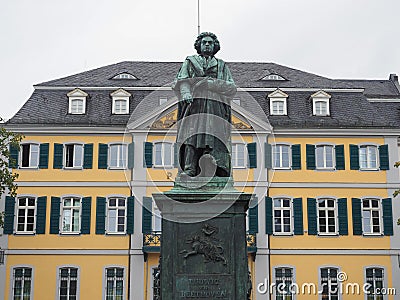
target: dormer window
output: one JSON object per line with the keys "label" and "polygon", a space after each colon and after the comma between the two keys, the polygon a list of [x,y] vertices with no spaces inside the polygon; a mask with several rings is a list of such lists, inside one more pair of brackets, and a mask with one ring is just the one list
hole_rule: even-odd
{"label": "dormer window", "polygon": [[330,114],[330,110],[329,103],[331,96],[324,91],[320,91],[310,96],[312,97],[313,105],[313,115],[318,116],[329,116]]}
{"label": "dormer window", "polygon": [[85,114],[86,112],[86,99],[88,95],[88,94],[83,91],[79,89],[75,89],[67,94],[67,95],[69,99],[69,111],[67,111],[71,114]]}
{"label": "dormer window", "polygon": [[131,95],[131,94],[126,91],[122,89],[118,89],[118,90],[112,93],[111,92],[112,102],[112,113],[115,114],[128,114],[129,112],[129,99]]}
{"label": "dormer window", "polygon": [[268,80],[272,81],[276,80],[278,81],[282,81],[287,80],[281,76],[277,74],[270,74],[266,76],[261,79],[262,80]]}
{"label": "dormer window", "polygon": [[137,80],[137,78],[131,74],[129,73],[122,73],[120,74],[119,74],[113,77],[112,79],[122,80],[124,79],[133,80]]}
{"label": "dormer window", "polygon": [[268,96],[270,100],[270,115],[287,115],[287,99],[288,95],[280,90],[278,89],[276,90],[270,94]]}

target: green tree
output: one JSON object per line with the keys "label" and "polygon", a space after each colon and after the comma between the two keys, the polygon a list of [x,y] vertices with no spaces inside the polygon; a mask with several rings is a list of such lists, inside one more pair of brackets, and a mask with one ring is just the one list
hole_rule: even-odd
{"label": "green tree", "polygon": [[[10,157],[10,147],[17,147],[18,149],[20,143],[23,138],[22,134],[15,133],[6,129],[0,124],[0,198],[7,189],[11,196],[16,196],[17,186],[14,181],[18,178],[18,173],[12,173],[12,169],[10,168],[10,164],[17,163]],[[0,227],[2,228],[4,224],[4,212],[0,212]],[[0,118],[0,122],[4,124],[2,118]]]}

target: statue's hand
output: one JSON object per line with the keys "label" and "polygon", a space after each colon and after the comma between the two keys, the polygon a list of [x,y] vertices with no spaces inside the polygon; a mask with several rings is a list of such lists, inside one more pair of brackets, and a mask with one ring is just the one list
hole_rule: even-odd
{"label": "statue's hand", "polygon": [[186,93],[182,95],[182,100],[188,103],[192,103],[193,102],[193,98],[191,94],[190,93]]}

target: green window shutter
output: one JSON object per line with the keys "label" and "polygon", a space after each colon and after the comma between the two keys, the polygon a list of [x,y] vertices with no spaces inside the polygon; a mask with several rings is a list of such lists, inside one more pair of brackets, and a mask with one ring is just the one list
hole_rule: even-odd
{"label": "green window shutter", "polygon": [[390,198],[384,198],[386,199],[382,199],[383,222],[384,228],[384,235],[387,236],[392,236],[393,234],[393,222],[392,203],[392,199]]}
{"label": "green window shutter", "polygon": [[265,168],[270,169],[272,168],[272,145],[267,143],[265,143],[264,146],[265,154],[264,152],[265,164]]}
{"label": "green window shutter", "polygon": [[300,144],[296,144],[291,146],[292,162],[292,170],[300,170],[301,168],[301,146]]}
{"label": "green window shutter", "polygon": [[96,226],[95,233],[98,234],[102,235],[105,234],[105,228],[106,208],[106,198],[104,197],[96,197]]}
{"label": "green window shutter", "polygon": [[361,203],[361,199],[357,198],[352,198],[352,209],[353,229],[353,235],[362,235],[362,216]]}
{"label": "green window shutter", "polygon": [[266,226],[266,234],[273,234],[273,207],[272,198],[270,197],[265,197],[265,210],[266,222],[265,220]]}
{"label": "green window shutter", "polygon": [[254,197],[252,201],[250,203],[248,211],[249,232],[250,233],[258,233],[259,228],[258,227],[258,198],[256,197]]}
{"label": "green window shutter", "polygon": [[380,166],[380,170],[389,170],[389,156],[388,145],[383,145],[379,146],[379,156]]}
{"label": "green window shutter", "polygon": [[50,234],[59,234],[59,230],[60,214],[60,203],[61,199],[58,197],[51,197],[51,203],[50,222]]}
{"label": "green window shutter", "polygon": [[149,168],[151,168],[153,165],[153,144],[149,142],[144,142],[144,167]]}
{"label": "green window shutter", "polygon": [[350,169],[353,170],[359,170],[359,149],[358,145],[349,145],[350,157]]}
{"label": "green window shutter", "polygon": [[152,197],[143,197],[142,212],[142,233],[151,233],[152,231]]}
{"label": "green window shutter", "polygon": [[302,235],[304,234],[303,217],[303,209],[302,198],[294,198],[293,201],[293,211],[294,231],[294,235]]}
{"label": "green window shutter", "polygon": [[81,220],[81,234],[90,234],[91,213],[91,197],[83,197],[82,200],[82,204],[81,209],[82,207]]}
{"label": "green window shutter", "polygon": [[85,144],[84,147],[84,155],[83,168],[86,169],[92,169],[93,167],[93,144]]}
{"label": "green window shutter", "polygon": [[310,170],[315,170],[316,166],[315,159],[315,146],[313,145],[307,144],[306,147],[306,161],[307,169]]}
{"label": "green window shutter", "polygon": [[128,167],[129,169],[133,169],[134,167],[134,142],[133,142],[128,145]]}
{"label": "green window shutter", "polygon": [[339,231],[339,235],[348,235],[348,223],[347,204],[347,198],[340,198],[336,201],[338,201],[338,219]]}
{"label": "green window shutter", "polygon": [[247,144],[248,158],[248,167],[251,168],[256,168],[257,166],[257,144],[255,142]]}
{"label": "green window shutter", "polygon": [[316,199],[314,198],[307,198],[307,202],[308,222],[308,235],[317,235],[318,232],[317,227],[317,210]]}
{"label": "green window shutter", "polygon": [[336,145],[335,148],[335,154],[336,166],[336,170],[345,170],[345,164],[344,149],[344,145]]}
{"label": "green window shutter", "polygon": [[49,147],[49,143],[44,143],[40,144],[40,149],[39,164],[39,168],[42,169],[48,169],[48,163]]}
{"label": "green window shutter", "polygon": [[54,144],[54,153],[53,168],[56,169],[62,169],[63,165],[63,144]]}
{"label": "green window shutter", "polygon": [[13,234],[14,230],[14,226],[15,206],[15,198],[10,196],[6,196],[5,203],[5,211],[4,222],[4,226],[3,230],[4,234]]}
{"label": "green window shutter", "polygon": [[175,168],[178,168],[179,166],[179,152],[178,145],[176,142],[174,145],[174,160],[173,164]]}
{"label": "green window shutter", "polygon": [[98,161],[98,169],[107,169],[108,165],[108,145],[106,144],[101,144],[100,142],[99,146]]}
{"label": "green window shutter", "polygon": [[9,166],[12,168],[18,168],[19,149],[19,147],[13,146],[15,145],[10,145],[10,155]]}
{"label": "green window shutter", "polygon": [[47,197],[45,196],[41,196],[43,197],[38,197],[37,201],[36,220],[36,234],[45,234],[46,220],[46,215]]}
{"label": "green window shutter", "polygon": [[127,234],[133,234],[134,232],[134,213],[135,197],[133,196],[131,196],[127,198]]}

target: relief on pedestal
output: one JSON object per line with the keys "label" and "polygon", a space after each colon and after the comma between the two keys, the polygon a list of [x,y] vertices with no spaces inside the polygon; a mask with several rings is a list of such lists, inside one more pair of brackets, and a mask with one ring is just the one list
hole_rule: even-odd
{"label": "relief on pedestal", "polygon": [[215,262],[213,263],[222,262],[226,267],[227,261],[224,255],[224,249],[221,245],[220,240],[214,236],[218,234],[219,230],[220,229],[207,223],[203,225],[201,230],[188,237],[186,243],[190,245],[191,250],[183,250],[179,252],[182,254],[184,259],[194,255],[202,255],[204,259],[204,263]]}

